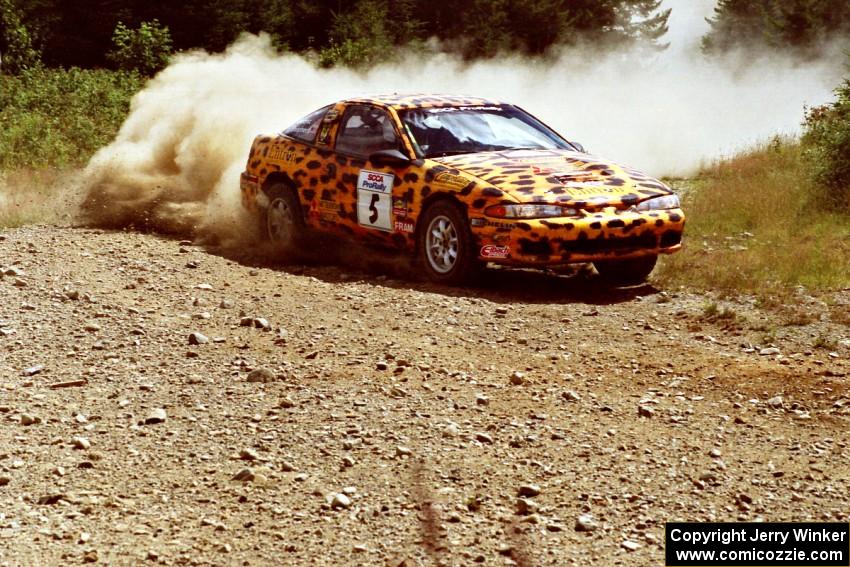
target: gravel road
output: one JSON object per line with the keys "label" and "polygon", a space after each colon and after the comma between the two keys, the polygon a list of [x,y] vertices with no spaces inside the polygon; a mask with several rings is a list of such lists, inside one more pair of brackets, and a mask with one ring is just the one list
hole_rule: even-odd
{"label": "gravel road", "polygon": [[467,289],[442,288],[399,276],[392,266],[358,269],[358,261],[285,267],[255,263],[179,240],[130,232],[35,226],[0,233],[0,565],[62,565],[88,563],[119,565],[662,565],[665,521],[849,520],[850,451],[846,434],[850,412],[850,290],[816,298],[799,291],[792,306],[766,309],[749,298],[720,298],[650,286],[606,292],[592,278],[494,269],[479,286]]}

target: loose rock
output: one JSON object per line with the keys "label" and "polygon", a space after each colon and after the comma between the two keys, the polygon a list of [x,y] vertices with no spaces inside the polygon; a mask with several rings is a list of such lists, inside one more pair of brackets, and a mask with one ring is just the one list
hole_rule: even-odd
{"label": "loose rock", "polygon": [[151,410],[144,422],[147,425],[157,424],[165,422],[167,418],[167,414],[165,410],[161,408],[156,408]]}
{"label": "loose rock", "polygon": [[252,383],[269,383],[275,381],[275,374],[270,370],[266,368],[258,368],[253,370],[248,374],[247,378],[247,382]]}

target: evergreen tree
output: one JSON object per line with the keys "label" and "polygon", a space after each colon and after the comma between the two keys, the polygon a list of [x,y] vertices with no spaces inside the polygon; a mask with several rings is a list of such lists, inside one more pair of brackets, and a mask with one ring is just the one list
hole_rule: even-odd
{"label": "evergreen tree", "polygon": [[703,39],[703,49],[709,53],[718,53],[737,48],[768,48],[785,50],[806,57],[816,57],[828,43],[836,41],[850,46],[850,3],[845,0],[720,0],[710,21],[711,29]]}
{"label": "evergreen tree", "polygon": [[660,0],[532,0],[521,2],[510,0],[295,0],[181,0],[74,0],[0,0],[5,7],[13,6],[25,29],[31,32],[30,43],[37,50],[42,47],[46,65],[93,67],[106,65],[114,31],[119,22],[131,30],[156,19],[169,30],[175,51],[199,48],[221,52],[243,32],[269,32],[278,46],[301,52],[309,50],[319,52],[323,64],[369,65],[392,56],[399,47],[416,47],[431,37],[467,58],[490,57],[511,51],[540,56],[555,46],[583,42],[613,44],[636,42],[660,46],[670,12],[660,10]]}

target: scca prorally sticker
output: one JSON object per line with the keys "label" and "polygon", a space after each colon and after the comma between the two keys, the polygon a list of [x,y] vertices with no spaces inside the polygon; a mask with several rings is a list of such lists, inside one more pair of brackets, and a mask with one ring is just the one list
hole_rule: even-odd
{"label": "scca prorally sticker", "polygon": [[358,177],[357,190],[365,190],[382,193],[390,193],[393,185],[394,178],[394,174],[389,174],[367,170],[361,170]]}
{"label": "scca prorally sticker", "polygon": [[482,258],[503,259],[508,258],[510,251],[510,247],[506,246],[486,245],[481,248],[480,254]]}
{"label": "scca prorally sticker", "polygon": [[367,170],[361,170],[358,175],[357,190],[357,203],[358,223],[363,226],[380,230],[391,231],[393,227],[392,222],[392,189],[395,175]]}

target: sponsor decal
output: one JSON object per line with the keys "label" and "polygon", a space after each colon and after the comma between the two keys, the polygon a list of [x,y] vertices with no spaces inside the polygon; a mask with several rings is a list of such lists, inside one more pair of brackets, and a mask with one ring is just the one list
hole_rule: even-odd
{"label": "sponsor decal", "polygon": [[330,125],[326,123],[324,123],[320,131],[316,142],[320,145],[327,145],[329,141],[330,131]]}
{"label": "sponsor decal", "polygon": [[495,228],[508,229],[512,229],[516,227],[516,223],[510,222],[487,219],[484,220],[484,226]]}
{"label": "sponsor decal", "polygon": [[405,219],[394,221],[394,228],[396,232],[413,233],[414,231],[414,222],[411,220]]}
{"label": "sponsor decal", "polygon": [[295,152],[291,151],[279,146],[273,146],[270,150],[268,154],[268,159],[278,160],[288,162],[294,161],[295,157]]}
{"label": "sponsor decal", "polygon": [[319,208],[326,211],[334,211],[338,210],[338,206],[336,202],[331,200],[320,200],[319,204]]}
{"label": "sponsor decal", "polygon": [[367,170],[361,170],[358,177],[357,189],[381,193],[390,193],[394,179],[394,175]]}
{"label": "sponsor decal", "polygon": [[394,216],[401,217],[406,217],[408,213],[407,199],[397,197],[393,199],[392,204],[392,211]]}
{"label": "sponsor decal", "polygon": [[488,227],[500,229],[512,229],[516,227],[516,223],[510,222],[502,221],[485,218],[474,218],[470,220],[470,225],[473,227]]}
{"label": "sponsor decal", "polygon": [[593,196],[602,193],[612,194],[625,193],[629,192],[628,188],[622,187],[614,187],[602,185],[595,185],[588,183],[577,186],[567,186],[569,194],[572,196]]}
{"label": "sponsor decal", "polygon": [[447,172],[441,172],[435,176],[435,182],[446,186],[450,188],[459,190],[465,188],[470,182],[469,180],[461,176],[452,174]]}
{"label": "sponsor decal", "polygon": [[484,258],[499,259],[503,259],[508,257],[510,253],[510,246],[492,245],[486,245],[481,248],[480,256]]}
{"label": "sponsor decal", "polygon": [[434,114],[464,111],[491,111],[502,112],[503,108],[496,106],[485,106],[464,106],[442,107],[427,109],[427,112]]}
{"label": "sponsor decal", "polygon": [[339,116],[339,111],[335,108],[331,108],[323,118],[323,122],[328,123],[335,121]]}
{"label": "sponsor decal", "polygon": [[550,168],[545,167],[541,167],[534,165],[532,168],[533,173],[538,174],[544,175],[548,175],[554,172],[554,170]]}

